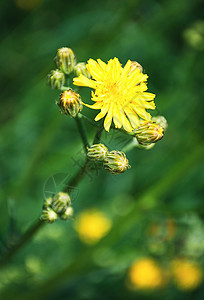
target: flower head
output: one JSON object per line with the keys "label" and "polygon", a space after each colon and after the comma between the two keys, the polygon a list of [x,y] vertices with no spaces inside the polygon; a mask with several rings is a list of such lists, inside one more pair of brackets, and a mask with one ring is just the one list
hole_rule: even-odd
{"label": "flower head", "polygon": [[178,288],[182,290],[192,290],[197,288],[202,282],[203,278],[203,274],[202,270],[199,265],[198,265],[194,262],[190,261],[186,259],[175,259],[173,263],[172,270],[174,280]]}
{"label": "flower head", "polygon": [[83,212],[79,215],[79,216],[77,220],[75,228],[79,235],[80,239],[84,242],[88,244],[94,244],[96,243],[107,234],[111,227],[111,219],[107,218],[105,214],[98,210],[88,210]]}
{"label": "flower head", "polygon": [[154,260],[150,258],[143,258],[133,263],[129,271],[129,280],[132,288],[145,290],[143,289],[152,289],[161,288],[165,283],[165,279],[164,272]]}
{"label": "flower head", "polygon": [[94,89],[96,91],[92,92],[92,99],[95,103],[92,105],[85,105],[93,109],[101,109],[100,113],[95,118],[95,122],[105,117],[104,124],[105,131],[109,131],[112,121],[114,122],[116,128],[120,128],[123,127],[126,131],[130,132],[135,128],[137,128],[140,124],[139,118],[146,120],[150,120],[151,116],[145,109],[155,109],[155,105],[153,100],[156,96],[154,94],[146,92],[147,88],[146,79],[147,81],[148,76],[142,73],[139,68],[132,69],[132,64],[130,60],[126,63],[124,69],[118,59],[114,58],[109,60],[107,64],[99,59],[96,61],[90,58],[87,64],[87,68],[93,79],[89,79],[82,75],[74,79],[74,84],[80,86],[86,86]]}

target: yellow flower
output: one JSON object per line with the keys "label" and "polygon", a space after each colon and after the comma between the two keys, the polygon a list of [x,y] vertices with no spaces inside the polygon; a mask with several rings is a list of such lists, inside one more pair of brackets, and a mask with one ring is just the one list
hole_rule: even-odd
{"label": "yellow flower", "polygon": [[182,290],[192,290],[197,288],[201,283],[203,279],[203,273],[201,269],[196,263],[189,261],[185,259],[175,259],[172,266],[172,271],[174,279],[175,282],[178,288]]}
{"label": "yellow flower", "polygon": [[146,92],[147,88],[146,79],[147,81],[148,76],[142,73],[139,68],[132,69],[131,61],[129,60],[123,69],[121,64],[117,58],[109,60],[107,64],[98,58],[97,62],[90,58],[87,64],[87,68],[93,79],[89,79],[82,75],[74,79],[73,84],[80,86],[86,86],[94,89],[95,92],[92,91],[92,99],[95,103],[92,105],[85,105],[93,109],[101,109],[100,113],[95,118],[95,122],[105,117],[104,124],[105,131],[109,131],[112,121],[114,122],[116,128],[120,128],[123,127],[127,132],[131,132],[132,130],[140,125],[139,117],[145,120],[151,120],[151,115],[145,109],[155,109],[155,105],[153,100],[156,96],[154,94]]}
{"label": "yellow flower", "polygon": [[144,258],[137,261],[135,261],[131,267],[129,271],[129,280],[132,288],[145,290],[146,289],[154,289],[162,287],[166,282],[166,281],[163,270],[161,269],[153,259],[149,258]]}
{"label": "yellow flower", "polygon": [[111,221],[101,212],[97,210],[88,210],[83,212],[79,215],[79,216],[76,223],[75,228],[79,235],[79,238],[84,242],[88,244],[93,244],[97,242],[103,237],[107,234],[111,227]]}

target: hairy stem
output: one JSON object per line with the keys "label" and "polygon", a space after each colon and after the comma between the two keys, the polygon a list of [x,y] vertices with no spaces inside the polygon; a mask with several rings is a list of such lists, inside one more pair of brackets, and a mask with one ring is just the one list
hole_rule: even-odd
{"label": "hairy stem", "polygon": [[87,147],[89,147],[89,143],[87,137],[85,129],[80,116],[76,116],[75,119],[78,129],[79,132],[82,140],[85,152],[86,154],[87,150]]}

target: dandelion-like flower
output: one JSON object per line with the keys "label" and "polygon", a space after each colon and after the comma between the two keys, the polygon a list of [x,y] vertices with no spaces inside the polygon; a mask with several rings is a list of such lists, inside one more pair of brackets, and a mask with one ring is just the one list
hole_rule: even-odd
{"label": "dandelion-like flower", "polygon": [[88,210],[83,212],[82,212],[78,218],[76,223],[75,228],[79,235],[80,239],[84,242],[88,244],[94,244],[96,243],[107,234],[111,227],[112,223],[110,219],[106,217],[106,215],[102,212],[98,210]]}
{"label": "dandelion-like flower", "polygon": [[147,88],[147,83],[146,83],[148,76],[142,73],[139,68],[132,69],[131,61],[129,60],[123,68],[117,58],[109,60],[107,64],[100,59],[97,60],[89,59],[87,64],[87,68],[92,77],[92,80],[82,75],[74,79],[73,84],[80,86],[86,86],[94,89],[96,91],[92,92],[92,99],[95,103],[92,105],[84,104],[93,109],[101,109],[100,113],[95,118],[95,122],[105,117],[104,122],[104,128],[108,132],[113,121],[117,129],[123,127],[128,133],[140,125],[140,118],[146,120],[150,120],[151,116],[145,109],[155,109],[155,105],[153,100],[156,96],[154,94],[146,92]]}
{"label": "dandelion-like flower", "polygon": [[202,283],[203,279],[203,272],[200,266],[193,262],[186,259],[175,259],[172,265],[172,271],[175,283],[180,290],[193,290],[195,289]]}
{"label": "dandelion-like flower", "polygon": [[145,290],[146,289],[153,289],[160,288],[165,285],[166,281],[165,275],[164,272],[154,260],[150,258],[144,258],[142,259],[134,262],[131,267],[129,271],[129,277],[130,283],[132,288]]}

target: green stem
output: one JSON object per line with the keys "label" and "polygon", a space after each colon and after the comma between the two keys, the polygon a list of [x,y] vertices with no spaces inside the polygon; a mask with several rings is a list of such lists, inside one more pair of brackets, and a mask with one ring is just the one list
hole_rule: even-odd
{"label": "green stem", "polygon": [[125,153],[130,151],[134,148],[135,148],[136,145],[138,145],[137,141],[134,139],[129,142],[131,143],[129,143],[122,148],[122,151],[125,152]]}
{"label": "green stem", "polygon": [[68,187],[65,188],[64,191],[65,192],[71,193],[74,187],[75,188],[83,178],[87,172],[89,163],[89,161],[87,158],[86,160],[74,177],[72,178],[68,184]]}
{"label": "green stem", "polygon": [[22,236],[18,242],[11,248],[6,252],[0,260],[0,268],[2,267],[9,262],[10,259],[17,254],[24,245],[34,236],[36,232],[38,232],[40,228],[42,228],[45,223],[43,221],[39,220],[35,221]]}
{"label": "green stem", "polygon": [[75,119],[78,129],[79,132],[82,140],[85,151],[86,154],[87,151],[87,147],[89,147],[89,145],[85,129],[82,122],[81,117],[77,115],[75,118]]}
{"label": "green stem", "polygon": [[98,144],[100,142],[101,136],[103,132],[103,126],[100,126],[96,132],[93,142],[93,144]]}
{"label": "green stem", "polygon": [[[38,220],[34,222],[22,236],[16,244],[11,248],[1,257],[0,262],[0,268],[7,264],[21,249],[28,242],[32,239],[32,238],[45,224],[42,220]],[[86,173],[89,162],[87,159],[84,164],[76,174],[70,181],[68,184],[68,190],[67,188],[63,191],[72,193],[70,192],[74,189],[73,188],[77,186],[82,179]]]}
{"label": "green stem", "polygon": [[67,86],[63,86],[59,89],[62,91],[65,91],[71,89],[71,87]]}

